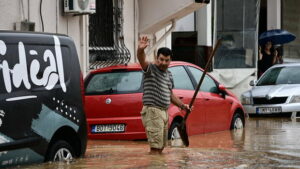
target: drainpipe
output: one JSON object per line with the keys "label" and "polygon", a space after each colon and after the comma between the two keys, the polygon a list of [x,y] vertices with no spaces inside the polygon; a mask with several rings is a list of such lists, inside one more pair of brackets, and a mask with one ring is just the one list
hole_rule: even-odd
{"label": "drainpipe", "polygon": [[162,43],[162,41],[166,39],[166,37],[170,35],[170,34],[175,28],[175,20],[172,20],[172,25],[169,29],[156,43],[146,52],[146,56],[153,52],[158,46],[158,45]]}

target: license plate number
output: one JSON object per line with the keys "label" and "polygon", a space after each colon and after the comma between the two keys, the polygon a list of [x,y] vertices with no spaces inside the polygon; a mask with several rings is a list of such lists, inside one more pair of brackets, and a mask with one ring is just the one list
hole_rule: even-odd
{"label": "license plate number", "polygon": [[115,133],[124,132],[125,130],[125,124],[102,124],[98,125],[93,125],[92,128],[92,133]]}
{"label": "license plate number", "polygon": [[256,109],[256,113],[258,114],[269,113],[278,113],[282,112],[282,111],[281,107],[260,107]]}

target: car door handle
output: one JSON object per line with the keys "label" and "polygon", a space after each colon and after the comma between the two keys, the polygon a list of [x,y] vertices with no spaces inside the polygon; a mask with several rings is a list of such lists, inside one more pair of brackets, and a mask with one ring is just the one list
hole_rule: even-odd
{"label": "car door handle", "polygon": [[209,101],[211,99],[208,98],[204,98],[205,101]]}
{"label": "car door handle", "polygon": [[179,99],[181,100],[185,97],[180,96]]}

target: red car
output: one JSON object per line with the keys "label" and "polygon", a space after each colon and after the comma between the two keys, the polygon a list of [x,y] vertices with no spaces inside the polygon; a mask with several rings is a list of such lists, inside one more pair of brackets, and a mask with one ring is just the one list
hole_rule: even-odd
{"label": "red car", "polygon": [[[140,112],[142,108],[142,104],[143,86],[142,88],[143,73],[139,64],[132,64],[128,65],[122,65],[107,67],[92,71],[85,79],[85,108],[88,125],[88,137],[91,139],[124,139],[128,140],[141,139],[146,139],[145,131],[142,124]],[[187,125],[188,135],[192,135],[211,132],[215,132],[230,129],[239,128],[243,128],[245,123],[245,116],[243,107],[237,98],[222,85],[209,75],[206,75],[202,85],[193,106],[194,106],[192,113],[188,116]],[[192,97],[197,84],[203,72],[198,66],[184,62],[172,62],[169,67],[169,71],[172,73],[174,81],[174,87],[173,91],[183,102],[188,104]],[[168,111],[169,115],[169,138],[173,138],[178,134],[176,126],[181,122],[185,113],[175,106],[171,104]]]}

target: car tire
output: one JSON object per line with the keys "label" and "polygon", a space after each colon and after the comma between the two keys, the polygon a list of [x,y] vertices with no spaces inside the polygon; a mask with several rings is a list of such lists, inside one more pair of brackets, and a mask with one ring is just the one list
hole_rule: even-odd
{"label": "car tire", "polygon": [[169,130],[168,135],[168,139],[171,140],[180,138],[180,137],[177,127],[179,126],[179,122],[173,122]]}
{"label": "car tire", "polygon": [[231,126],[230,128],[231,130],[236,129],[243,129],[244,127],[244,123],[240,114],[239,113],[235,113],[233,117],[231,122]]}
{"label": "car tire", "polygon": [[75,152],[72,146],[67,142],[63,140],[59,140],[52,144],[52,145],[49,150],[47,161],[71,161],[75,156]]}

